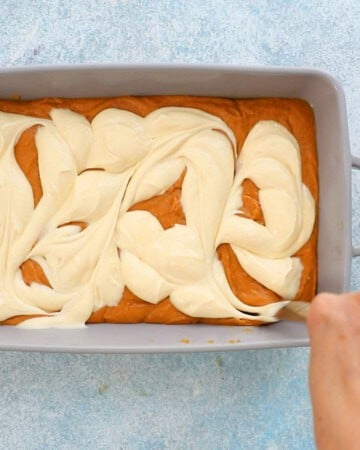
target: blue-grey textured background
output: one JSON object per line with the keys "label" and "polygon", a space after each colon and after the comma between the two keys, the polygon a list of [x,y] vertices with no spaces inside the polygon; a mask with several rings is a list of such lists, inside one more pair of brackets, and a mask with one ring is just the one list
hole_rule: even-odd
{"label": "blue-grey textured background", "polygon": [[[1,353],[0,358],[0,447],[8,449],[148,449],[232,449],[301,450],[312,449],[311,411],[307,389],[308,350],[304,349],[276,350],[180,355],[150,355],[122,356]],[[0,4],[0,67],[27,64],[89,62],[204,62],[249,65],[307,66],[329,70],[339,79],[345,90],[348,107],[350,135],[353,152],[360,155],[360,2],[356,0],[245,0],[157,0],[88,0],[2,0]],[[354,174],[353,190],[354,234],[360,236],[360,175]],[[358,278],[360,266],[356,261],[353,268],[352,289],[360,289]]]}

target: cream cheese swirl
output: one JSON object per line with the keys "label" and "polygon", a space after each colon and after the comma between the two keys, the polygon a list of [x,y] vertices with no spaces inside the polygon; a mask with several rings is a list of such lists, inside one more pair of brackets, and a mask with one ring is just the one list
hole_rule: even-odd
{"label": "cream cheese swirl", "polygon": [[[108,109],[101,112],[90,122],[83,116],[66,109],[52,109],[50,120],[0,112],[0,198],[3,206],[0,216],[0,321],[21,313],[43,315],[21,322],[20,327],[34,328],[83,326],[93,311],[105,305],[117,305],[125,286],[142,299],[155,304],[168,297],[175,307],[189,316],[209,318],[247,318],[271,322],[283,302],[257,307],[247,305],[233,294],[216,253],[216,247],[222,243],[230,243],[242,267],[255,279],[284,298],[293,299],[299,287],[302,270],[301,260],[292,256],[310,238],[315,218],[314,201],[308,189],[302,182],[300,153],[296,139],[283,126],[271,121],[259,122],[249,134],[237,160],[235,135],[220,118],[192,108],[167,107],[155,110],[144,118],[124,110]],[[136,203],[163,193],[178,179],[186,168],[180,199],[187,223],[164,230],[157,218],[145,211],[127,211]],[[35,136],[43,195],[35,208],[30,184],[16,162],[14,148],[22,133],[32,125],[39,125]],[[241,216],[241,184],[248,177],[259,187],[259,197],[265,220],[264,226]],[[19,267],[26,259],[34,259],[41,267],[53,288],[34,283],[29,286],[23,281]],[[80,221],[87,223],[86,229],[67,223]]]}

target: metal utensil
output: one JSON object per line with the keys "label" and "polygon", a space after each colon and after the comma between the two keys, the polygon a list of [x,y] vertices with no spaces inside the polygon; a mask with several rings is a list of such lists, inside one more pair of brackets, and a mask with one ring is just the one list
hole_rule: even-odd
{"label": "metal utensil", "polygon": [[310,302],[300,301],[291,301],[284,306],[276,313],[276,317],[280,320],[297,321],[305,321],[311,304]]}

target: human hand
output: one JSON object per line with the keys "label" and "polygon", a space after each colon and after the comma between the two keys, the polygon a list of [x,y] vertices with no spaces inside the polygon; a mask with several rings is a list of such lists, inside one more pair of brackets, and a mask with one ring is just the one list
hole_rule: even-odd
{"label": "human hand", "polygon": [[360,448],[360,293],[350,293],[341,295],[325,294],[317,295],[310,308],[307,321],[310,335],[311,349],[309,377],[310,392],[312,401],[316,444],[319,450],[353,450]]}

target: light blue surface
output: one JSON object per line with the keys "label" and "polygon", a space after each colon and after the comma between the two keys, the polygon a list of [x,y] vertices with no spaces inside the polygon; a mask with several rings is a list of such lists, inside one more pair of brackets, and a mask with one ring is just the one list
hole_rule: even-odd
{"label": "light blue surface", "polygon": [[[113,449],[160,448],[185,449],[312,449],[311,412],[307,389],[308,349],[285,349],[214,354],[110,356],[0,353],[0,448],[21,449],[60,448]],[[325,1],[247,0],[139,1],[125,0],[59,1],[2,0],[0,6],[0,66],[12,66],[24,64],[84,62],[196,62],[315,67],[331,71],[344,86],[348,105],[350,136],[354,153],[360,154],[360,4],[357,0]],[[360,174],[354,174],[353,190],[355,234],[360,238]],[[360,289],[359,277],[360,261],[355,261],[351,288]]]}

